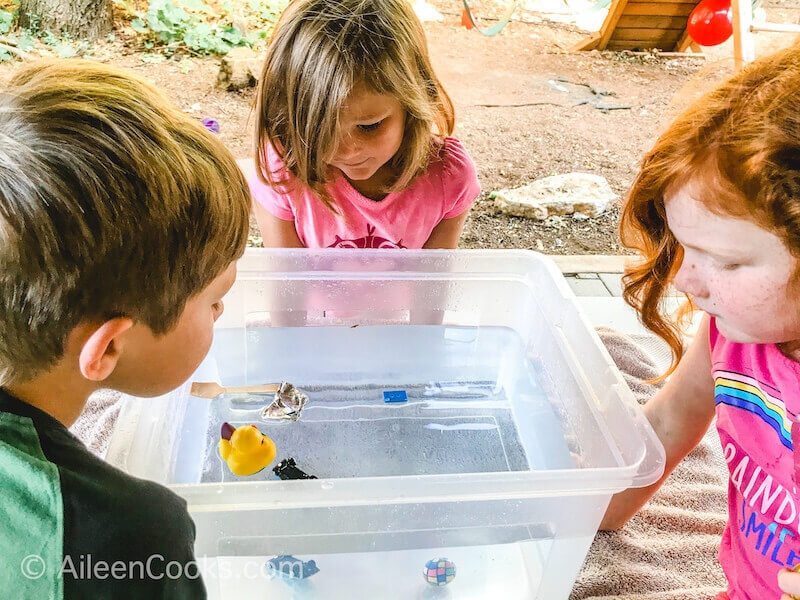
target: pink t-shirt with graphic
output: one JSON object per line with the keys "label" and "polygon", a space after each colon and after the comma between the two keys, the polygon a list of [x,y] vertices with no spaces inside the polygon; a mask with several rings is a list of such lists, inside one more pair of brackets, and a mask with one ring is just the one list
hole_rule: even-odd
{"label": "pink t-shirt with graphic", "polygon": [[[251,192],[255,200],[275,217],[286,220],[294,220],[295,228],[302,243],[308,248],[340,247],[345,248],[422,248],[433,230],[442,220],[458,216],[467,211],[481,192],[474,164],[462,144],[454,138],[446,138],[440,157],[431,160],[427,172],[415,179],[408,188],[388,195],[378,202],[364,197],[341,175],[330,184],[329,190],[341,214],[337,215],[327,208],[313,192],[304,186],[290,184],[282,188],[274,188],[264,183],[254,174],[249,181]],[[282,176],[286,169],[273,148],[268,147],[268,164],[271,171]]]}
{"label": "pink t-shirt with graphic", "polygon": [[775,344],[742,344],[729,341],[720,334],[712,317],[710,321],[710,344],[715,391],[717,425],[724,455],[730,473],[728,489],[729,518],[720,544],[719,559],[729,583],[728,594],[731,600],[777,600],[781,595],[777,583],[777,572],[783,567],[791,568],[800,562],[800,539],[798,535],[800,508],[791,425],[800,410],[800,364],[784,356]]}

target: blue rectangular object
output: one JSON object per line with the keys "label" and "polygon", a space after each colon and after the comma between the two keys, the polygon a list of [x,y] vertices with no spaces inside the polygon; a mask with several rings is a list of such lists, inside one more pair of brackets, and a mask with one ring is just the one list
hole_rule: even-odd
{"label": "blue rectangular object", "polygon": [[406,391],[402,390],[395,390],[391,391],[384,391],[383,394],[384,402],[389,403],[398,403],[407,401],[407,395]]}

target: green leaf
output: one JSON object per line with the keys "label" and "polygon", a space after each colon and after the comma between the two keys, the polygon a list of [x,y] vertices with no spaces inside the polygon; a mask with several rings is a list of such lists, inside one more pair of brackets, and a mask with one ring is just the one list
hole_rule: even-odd
{"label": "green leaf", "polygon": [[211,36],[212,32],[211,27],[205,23],[200,23],[187,29],[184,36],[183,41],[189,48],[206,53],[210,51],[212,44]]}
{"label": "green leaf", "polygon": [[9,32],[13,21],[13,15],[11,12],[5,11],[0,10],[0,34],[5,34]]}
{"label": "green leaf", "polygon": [[174,33],[171,31],[161,31],[158,35],[158,39],[163,43],[168,45],[181,40],[181,36],[180,33]]}
{"label": "green leaf", "polygon": [[46,44],[50,46],[56,46],[60,41],[50,30],[46,30],[41,36],[42,41]]}
{"label": "green leaf", "polygon": [[212,50],[217,54],[221,54],[222,55],[226,54],[230,51],[233,46],[220,38],[216,38],[215,41],[216,42]]}
{"label": "green leaf", "polygon": [[20,36],[17,46],[20,50],[27,52],[32,51],[35,47],[35,39],[31,35],[26,33]]}
{"label": "green leaf", "polygon": [[169,32],[176,28],[176,24],[171,21],[160,11],[148,17],[148,27],[154,32],[162,32],[164,31]]}
{"label": "green leaf", "polygon": [[160,12],[163,16],[164,22],[177,25],[191,20],[189,15],[184,9],[169,2],[165,3]]}
{"label": "green leaf", "polygon": [[228,26],[223,28],[219,30],[219,37],[226,42],[227,42],[232,46],[242,45],[244,39],[241,33],[237,28],[232,26]]}
{"label": "green leaf", "polygon": [[148,26],[142,19],[137,17],[131,21],[131,27],[139,33],[145,33],[149,30]]}

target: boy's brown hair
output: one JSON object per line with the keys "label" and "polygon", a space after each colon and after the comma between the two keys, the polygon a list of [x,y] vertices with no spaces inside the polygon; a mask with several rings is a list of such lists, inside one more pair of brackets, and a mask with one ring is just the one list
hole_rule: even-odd
{"label": "boy's brown hair", "polygon": [[27,380],[54,365],[63,354],[66,337],[80,322],[125,316],[148,326],[156,334],[166,333],[175,325],[188,299],[202,290],[244,251],[248,230],[250,200],[246,182],[230,153],[199,122],[178,110],[155,86],[130,72],[89,60],[40,60],[19,71],[0,93],[0,358],[0,386]]}

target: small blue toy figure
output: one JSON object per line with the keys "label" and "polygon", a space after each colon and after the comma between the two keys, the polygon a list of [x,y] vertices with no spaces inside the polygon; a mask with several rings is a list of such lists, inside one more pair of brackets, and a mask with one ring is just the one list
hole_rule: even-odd
{"label": "small blue toy figure", "polygon": [[433,586],[444,586],[451,582],[455,577],[456,573],[456,567],[454,563],[445,558],[439,558],[427,562],[423,571],[423,576],[426,582]]}
{"label": "small blue toy figure", "polygon": [[291,579],[306,579],[320,571],[314,560],[304,561],[291,555],[280,555],[269,559],[265,565],[266,572],[271,578],[279,575]]}

